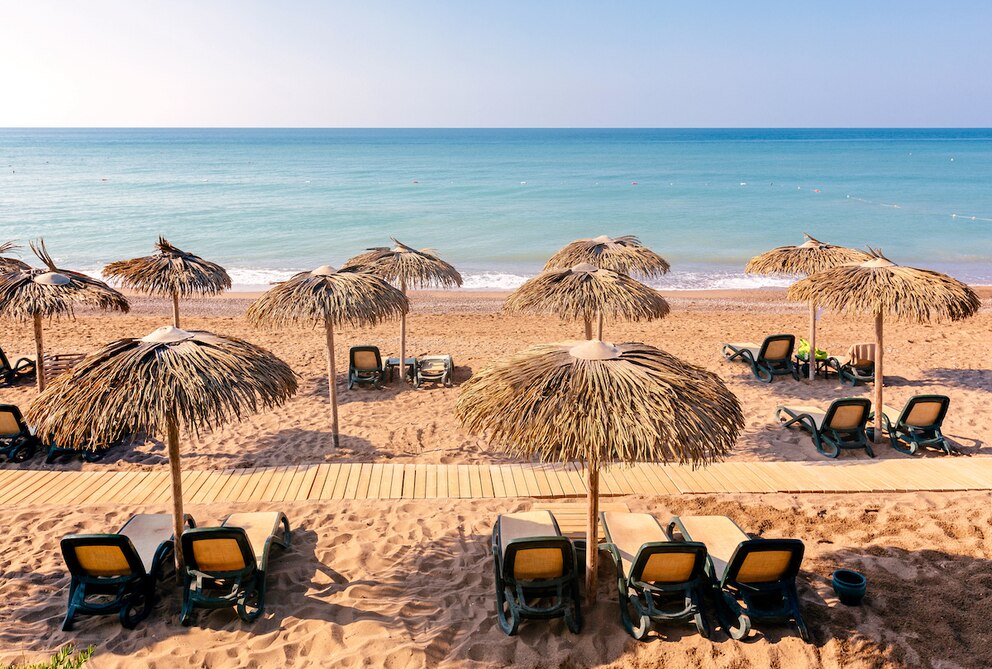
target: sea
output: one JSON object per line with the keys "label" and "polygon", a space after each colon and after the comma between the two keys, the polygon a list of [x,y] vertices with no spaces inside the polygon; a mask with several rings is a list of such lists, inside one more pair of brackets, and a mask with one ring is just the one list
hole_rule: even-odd
{"label": "sea", "polygon": [[670,262],[673,271],[652,283],[666,290],[749,288],[788,285],[790,278],[745,275],[747,259],[772,247],[802,243],[804,233],[833,244],[879,248],[896,263],[940,270],[973,284],[992,284],[992,129],[0,129],[0,242],[13,239],[25,245],[20,255],[31,262],[26,242],[42,238],[60,266],[94,274],[112,260],[150,254],[157,236],[227,267],[237,290],[258,290],[304,269],[341,262],[368,247],[389,246],[391,237],[416,248],[431,248],[461,271],[466,289],[511,289],[539,272],[549,255],[577,237],[635,235]]}

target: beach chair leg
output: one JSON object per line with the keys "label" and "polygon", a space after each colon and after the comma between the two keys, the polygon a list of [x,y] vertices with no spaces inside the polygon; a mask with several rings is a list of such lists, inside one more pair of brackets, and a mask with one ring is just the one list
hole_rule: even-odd
{"label": "beach chair leg", "polygon": [[132,631],[143,620],[148,617],[154,604],[154,579],[147,577],[148,583],[142,584],[131,593],[125,596],[119,615],[121,626]]}
{"label": "beach chair leg", "polygon": [[694,622],[698,632],[703,638],[710,638],[711,632],[709,625],[704,614],[703,608],[700,604],[701,599],[697,588],[693,588],[688,591],[686,598],[686,605],[694,608],[696,612],[693,617]]}
{"label": "beach chair leg", "polygon": [[520,622],[519,616],[512,603],[512,594],[508,597],[507,589],[503,580],[501,570],[500,550],[494,538],[492,550],[495,576],[495,589],[496,593],[495,600],[497,620],[502,631],[508,636],[515,636]]}
{"label": "beach chair leg", "polygon": [[564,614],[564,618],[567,628],[574,634],[580,633],[582,628],[582,619],[580,597],[577,578],[569,589],[569,597],[570,601],[565,610]]}
{"label": "beach chair leg", "polygon": [[62,631],[71,631],[73,628],[74,618],[83,593],[83,589],[75,579],[74,577],[71,583],[66,614],[61,627]]}
{"label": "beach chair leg", "polygon": [[180,615],[180,622],[183,626],[187,626],[191,625],[194,606],[191,590],[192,580],[188,573],[183,580],[183,594],[182,605]]}
{"label": "beach chair leg", "polygon": [[802,640],[808,643],[812,642],[811,636],[800,611],[798,594],[794,585],[787,588],[786,593],[797,629]]}

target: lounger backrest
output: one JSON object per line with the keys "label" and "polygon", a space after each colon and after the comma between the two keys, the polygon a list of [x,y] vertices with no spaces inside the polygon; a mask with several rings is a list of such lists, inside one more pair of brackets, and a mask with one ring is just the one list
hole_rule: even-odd
{"label": "lounger backrest", "polygon": [[875,343],[859,343],[851,346],[848,353],[848,357],[851,365],[862,369],[872,367],[875,361]]}
{"label": "lounger backrest", "polygon": [[804,552],[804,545],[801,541],[793,539],[755,539],[742,542],[738,547],[729,563],[723,581],[747,584],[771,583],[795,577],[798,573]]}
{"label": "lounger backrest", "polygon": [[940,427],[948,409],[950,400],[948,396],[936,395],[921,395],[910,398],[900,417],[900,423],[911,427],[924,428]]}
{"label": "lounger backrest", "polygon": [[635,580],[654,583],[685,583],[696,579],[705,567],[706,551],[705,545],[697,542],[654,542],[643,545],[632,563],[630,577]]}
{"label": "lounger backrest", "polygon": [[867,422],[871,409],[870,401],[862,398],[847,398],[834,401],[829,407],[821,425],[821,430],[830,429],[848,432],[863,429]]}
{"label": "lounger backrest", "polygon": [[0,405],[0,437],[9,437],[17,435],[25,431],[25,427],[23,423],[23,419],[17,406],[11,405]]}
{"label": "lounger backrest", "polygon": [[142,562],[129,538],[118,534],[95,534],[93,535],[70,535],[62,539],[61,546],[64,558],[71,574],[96,578],[143,576],[146,572]]}
{"label": "lounger backrest", "polygon": [[760,359],[772,361],[778,361],[787,360],[791,358],[795,343],[795,337],[792,335],[774,335],[766,338],[763,343],[759,355]]}
{"label": "lounger backrest", "polygon": [[503,569],[505,577],[523,581],[559,578],[572,573],[574,569],[574,554],[571,542],[561,535],[557,522],[549,512],[541,511],[505,515],[498,519],[500,545],[503,555]]}
{"label": "lounger backrest", "polygon": [[211,527],[188,530],[182,534],[183,554],[189,568],[208,574],[227,574],[249,572],[256,570],[256,561],[252,547],[244,530],[237,527]]}
{"label": "lounger backrest", "polygon": [[351,350],[351,366],[360,371],[375,371],[382,369],[381,356],[377,347],[353,347]]}
{"label": "lounger backrest", "polygon": [[[565,574],[566,553],[570,552],[570,545],[567,539],[561,538],[533,540],[517,540],[508,545],[504,557],[506,567],[516,580],[534,580],[558,578]],[[569,544],[567,552],[565,544]]]}

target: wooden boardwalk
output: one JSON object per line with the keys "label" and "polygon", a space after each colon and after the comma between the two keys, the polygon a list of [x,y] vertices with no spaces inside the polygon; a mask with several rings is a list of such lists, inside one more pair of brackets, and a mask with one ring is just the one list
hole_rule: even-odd
{"label": "wooden boardwalk", "polygon": [[[182,477],[186,504],[366,499],[535,498],[573,498],[586,496],[585,476],[579,466],[572,464],[544,465],[538,464],[450,465],[368,463],[338,463],[265,468],[185,471]],[[603,469],[600,484],[600,496],[700,494],[705,493],[795,493],[818,492],[849,493],[992,490],[992,458],[934,457],[844,462],[832,461],[800,462],[727,462],[696,469],[687,466],[650,464]],[[75,472],[23,468],[0,470],[0,506],[125,504],[130,506],[164,504],[171,498],[168,471],[97,471]]]}

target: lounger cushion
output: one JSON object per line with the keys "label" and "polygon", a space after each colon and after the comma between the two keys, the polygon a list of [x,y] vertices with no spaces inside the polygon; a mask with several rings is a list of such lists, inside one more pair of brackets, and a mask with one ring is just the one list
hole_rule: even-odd
{"label": "lounger cushion", "polygon": [[738,342],[736,343],[728,343],[724,345],[737,350],[746,350],[750,351],[753,357],[757,358],[762,345],[751,342]]}
{"label": "lounger cushion", "polygon": [[76,545],[73,550],[80,566],[87,575],[94,577],[113,577],[130,575],[132,570],[123,551],[119,546],[111,545]]}
{"label": "lounger cushion", "polygon": [[780,579],[787,569],[791,561],[793,555],[792,551],[778,550],[752,550],[746,555],[736,576],[737,581],[743,583],[765,583],[774,582]]}
{"label": "lounger cushion", "polygon": [[906,418],[905,423],[910,426],[923,427],[928,427],[932,425],[937,421],[943,406],[942,402],[938,401],[917,401]]}
{"label": "lounger cushion", "polygon": [[354,354],[354,366],[359,371],[378,371],[379,368],[377,364],[375,352],[370,351],[356,351]]}
{"label": "lounger cushion", "polygon": [[722,579],[729,563],[740,543],[749,539],[746,533],[732,520],[725,516],[681,516],[680,520],[688,535],[686,539],[704,543],[713,565],[715,576],[718,580]]}
{"label": "lounger cushion", "polygon": [[[552,514],[548,511],[532,511],[500,515],[498,520],[499,526],[500,548],[505,558],[507,545],[514,540],[540,537],[561,536],[555,525]],[[514,578],[528,580],[560,577],[563,573],[563,558],[561,550],[556,548],[518,549],[514,558]]]}
{"label": "lounger cushion", "polygon": [[[651,542],[668,542],[669,538],[654,516],[644,513],[614,512],[603,512],[603,519],[610,539],[617,548],[621,557],[622,569],[625,577],[630,578],[632,564],[643,544]],[[696,559],[695,552],[655,554],[650,556],[640,576],[640,580],[648,582],[681,583],[689,579]]]}
{"label": "lounger cushion", "polygon": [[248,566],[243,558],[238,541],[232,538],[210,538],[198,537],[191,543],[193,556],[198,569],[208,573],[240,571]]}
{"label": "lounger cushion", "polygon": [[155,554],[161,544],[173,537],[173,518],[171,514],[137,514],[131,518],[118,533],[127,536],[130,540],[148,573],[152,572],[152,566]]}
{"label": "lounger cushion", "polygon": [[[789,357],[793,345],[791,341],[783,339],[777,339],[769,343],[765,355],[765,359],[770,360],[783,360]],[[760,348],[758,352],[752,351],[753,355],[757,358]]]}
{"label": "lounger cushion", "polygon": [[[281,516],[280,512],[246,512],[231,514],[223,523],[223,527],[238,527],[244,529],[255,557],[257,563],[262,566],[266,542],[271,536],[277,535],[282,531]],[[234,554],[241,555],[235,547]]]}
{"label": "lounger cushion", "polygon": [[21,427],[12,411],[0,411],[0,436],[7,437],[13,436],[21,432]]}

